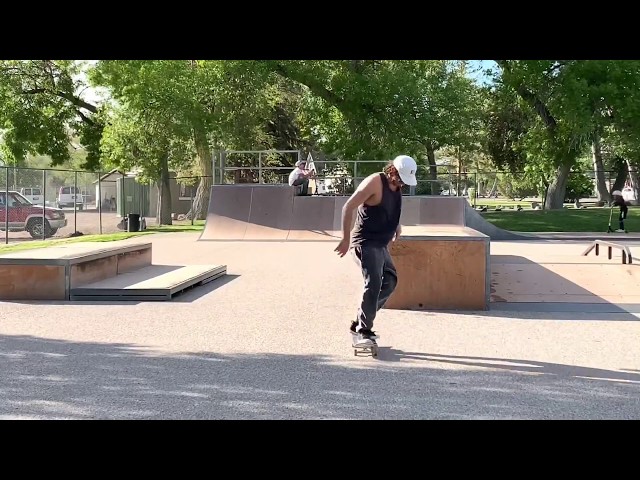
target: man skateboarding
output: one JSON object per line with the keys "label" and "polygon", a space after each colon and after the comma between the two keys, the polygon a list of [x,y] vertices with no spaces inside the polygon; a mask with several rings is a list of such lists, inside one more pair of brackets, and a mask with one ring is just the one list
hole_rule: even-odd
{"label": "man skateboarding", "polygon": [[[393,240],[399,238],[401,231],[400,221],[402,202],[401,186],[405,185],[414,186],[418,183],[416,177],[417,165],[413,158],[405,155],[397,157],[384,168],[383,172],[373,174],[364,179],[342,209],[342,238],[335,250],[341,258],[350,250],[354,259],[361,269],[364,281],[364,290],[361,304],[358,310],[356,320],[351,323],[350,331],[353,336],[353,345],[365,347],[377,345],[374,339],[378,338],[372,328],[377,311],[384,306],[397,284],[397,273],[388,249],[388,244]],[[350,232],[353,219],[353,212],[357,207],[357,214],[354,228]]]}

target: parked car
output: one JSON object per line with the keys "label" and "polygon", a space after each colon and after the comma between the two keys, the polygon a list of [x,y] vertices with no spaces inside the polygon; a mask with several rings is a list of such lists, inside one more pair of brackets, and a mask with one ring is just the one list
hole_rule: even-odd
{"label": "parked car", "polygon": [[84,198],[80,191],[77,187],[71,186],[62,186],[59,190],[56,202],[58,208],[73,207],[75,203],[77,209],[82,210],[84,206]]}
{"label": "parked car", "polygon": [[44,201],[44,197],[43,197],[41,189],[37,187],[30,187],[26,188],[22,188],[19,193],[23,196],[33,204],[36,205],[42,205]]}
{"label": "parked car", "polygon": [[44,230],[44,237],[47,238],[56,234],[58,229],[67,225],[67,220],[63,211],[59,209],[50,207],[44,207],[44,223],[43,220],[43,207],[34,205],[17,191],[8,191],[8,206],[6,193],[3,190],[0,194],[0,230],[4,231],[7,217],[6,213],[8,210],[8,227],[9,231],[14,232],[26,231],[30,234],[32,238],[42,238]]}

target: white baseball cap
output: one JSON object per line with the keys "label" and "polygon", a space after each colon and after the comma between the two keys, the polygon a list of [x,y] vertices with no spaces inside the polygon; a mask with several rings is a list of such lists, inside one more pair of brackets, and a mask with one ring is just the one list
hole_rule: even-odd
{"label": "white baseball cap", "polygon": [[622,192],[620,190],[616,190],[612,192],[612,195],[615,196],[622,196]]}
{"label": "white baseball cap", "polygon": [[396,168],[403,183],[410,186],[414,186],[417,185],[416,173],[417,169],[417,165],[415,161],[411,156],[401,155],[396,157],[393,161],[393,166]]}

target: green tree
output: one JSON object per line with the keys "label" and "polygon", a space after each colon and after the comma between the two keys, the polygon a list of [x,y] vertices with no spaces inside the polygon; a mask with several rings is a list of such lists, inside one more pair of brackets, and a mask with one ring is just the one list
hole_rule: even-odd
{"label": "green tree", "polygon": [[194,154],[191,143],[185,140],[189,134],[179,135],[170,116],[164,116],[159,113],[146,110],[141,111],[127,105],[114,110],[104,131],[101,148],[104,159],[115,167],[125,171],[136,170],[141,181],[155,181],[158,185],[160,195],[157,214],[158,223],[168,225],[172,224],[171,195],[168,170],[181,168],[192,159]]}
{"label": "green tree", "polygon": [[528,157],[533,157],[549,163],[554,168],[554,174],[546,192],[545,208],[551,209],[562,207],[569,174],[576,160],[584,148],[591,132],[581,104],[572,104],[564,93],[573,85],[570,66],[571,62],[541,61],[518,61],[496,60],[502,71],[501,82],[512,90],[536,113],[537,121],[527,133],[525,146]]}
{"label": "green tree", "polygon": [[[536,115],[537,120],[526,135],[525,148],[528,156],[539,159],[552,165],[555,171],[547,192],[546,208],[559,208],[563,199],[570,173],[579,158],[591,147],[594,167],[598,185],[598,192],[601,197],[605,195],[604,179],[602,174],[603,164],[600,153],[602,143],[612,143],[611,136],[616,137],[620,145],[632,149],[638,138],[637,132],[640,125],[640,62],[601,60],[596,61],[574,60],[514,61],[498,60],[501,70],[500,81],[518,95]],[[635,174],[634,162],[628,162],[630,173]]]}
{"label": "green tree", "polygon": [[178,61],[159,60],[155,61],[100,61],[90,73],[93,84],[107,87],[118,101],[126,100],[139,109],[152,109],[158,112],[169,112],[177,129],[176,135],[186,142],[185,126],[189,127],[189,140],[194,146],[197,173],[202,176],[194,201],[194,211],[189,214],[201,219],[206,218],[213,173],[212,166],[213,152],[233,144],[242,143],[243,139],[255,139],[258,127],[264,124],[265,113],[269,107],[266,87],[270,73],[260,68],[260,63],[251,61],[222,61],[184,60]]}
{"label": "green tree", "polygon": [[9,163],[20,165],[28,154],[39,155],[49,155],[53,166],[60,165],[70,160],[69,142],[73,135],[79,135],[80,140],[87,149],[86,159],[82,167],[94,170],[99,168],[98,146],[103,125],[100,107],[84,101],[79,93],[85,85],[80,77],[83,66],[81,62],[70,60],[0,60],[0,129],[3,133],[2,149]]}
{"label": "green tree", "polygon": [[476,100],[477,87],[465,74],[466,63],[451,61],[406,61],[353,60],[347,61],[264,61],[273,72],[305,86],[308,93],[305,97],[308,124],[324,150],[331,156],[352,160],[382,160],[391,158],[401,152],[412,155],[429,167],[430,178],[436,180],[435,151],[444,146],[462,144],[469,139],[480,104]]}

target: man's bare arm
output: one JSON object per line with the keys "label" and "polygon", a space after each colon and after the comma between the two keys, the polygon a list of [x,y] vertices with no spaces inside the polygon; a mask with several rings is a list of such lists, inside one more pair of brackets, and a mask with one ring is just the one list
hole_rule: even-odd
{"label": "man's bare arm", "polygon": [[354,193],[346,202],[342,209],[342,238],[349,238],[353,217],[353,211],[360,205],[364,203],[374,195],[375,191],[375,185],[374,183],[376,176],[372,176],[363,180]]}

